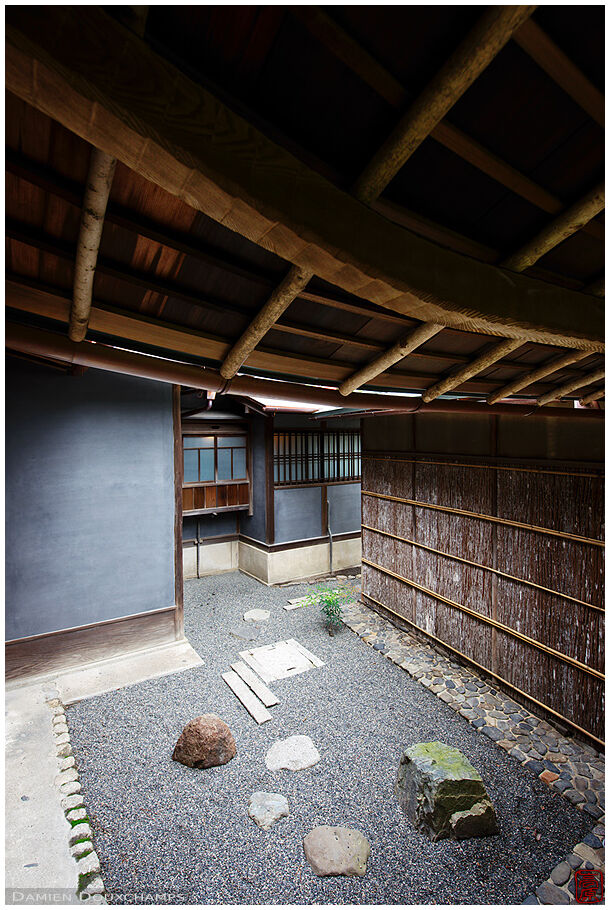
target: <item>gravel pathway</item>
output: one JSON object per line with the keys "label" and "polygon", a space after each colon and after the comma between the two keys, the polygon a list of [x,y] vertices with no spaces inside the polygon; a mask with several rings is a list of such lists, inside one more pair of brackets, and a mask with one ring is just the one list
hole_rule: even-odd
{"label": "gravel pathway", "polygon": [[[587,818],[399,668],[367,646],[347,628],[330,638],[315,607],[283,611],[287,598],[311,593],[312,587],[268,588],[239,572],[185,582],[185,634],[204,660],[204,666],[83,701],[67,710],[72,743],[110,903],[475,904],[520,903],[593,826]],[[402,750],[411,743],[439,739],[461,749],[482,775],[499,817],[500,835],[491,838],[433,844],[416,832],[398,807],[392,785]],[[281,700],[271,711],[274,720],[258,727],[220,677],[241,650],[293,637],[325,662],[325,666],[269,685]],[[359,829],[372,843],[368,870],[364,878],[316,878],[305,861],[302,838],[319,824],[345,825]],[[231,727],[239,753],[227,766],[202,771],[189,769],[171,760],[172,749],[185,723],[206,711],[219,714]],[[264,761],[267,748],[278,739],[298,733],[310,735],[323,757],[315,767],[301,772],[268,772]],[[280,791],[288,798],[291,815],[266,832],[255,826],[246,813],[249,796],[256,790]],[[255,631],[240,619],[251,608],[269,609],[272,617]],[[257,641],[248,644],[235,634],[257,634]]]}

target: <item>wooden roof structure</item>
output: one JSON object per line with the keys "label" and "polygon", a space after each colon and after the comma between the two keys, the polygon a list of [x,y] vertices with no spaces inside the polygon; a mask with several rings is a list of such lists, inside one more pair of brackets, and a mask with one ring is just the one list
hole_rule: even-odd
{"label": "wooden roof structure", "polygon": [[191,365],[201,388],[237,390],[235,374],[329,386],[348,407],[364,401],[356,391],[420,392],[426,403],[444,395],[475,398],[492,405],[511,396],[546,404],[562,398],[591,402],[603,397],[604,191],[603,6],[442,7],[438,6],[270,7],[8,7],[6,132],[7,346],[14,351],[86,362],[104,344]]}

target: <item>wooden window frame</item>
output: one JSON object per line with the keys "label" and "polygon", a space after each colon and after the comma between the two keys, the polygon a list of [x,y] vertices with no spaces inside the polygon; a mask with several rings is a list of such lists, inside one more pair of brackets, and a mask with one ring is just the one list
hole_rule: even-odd
{"label": "wooden window frame", "polygon": [[[233,425],[226,428],[209,428],[205,426],[182,425],[182,458],[184,463],[184,451],[189,448],[184,442],[190,437],[212,437],[214,441],[213,448],[192,447],[191,451],[198,451],[198,476],[200,472],[200,451],[214,451],[214,480],[183,482],[183,498],[186,491],[204,488],[215,488],[216,492],[214,499],[219,502],[219,491],[223,491],[228,496],[228,487],[242,487],[247,486],[248,490],[247,502],[231,505],[216,505],[208,507],[189,509],[182,509],[185,517],[234,511],[247,511],[252,514],[252,483],[251,446],[250,433],[248,427],[237,427]],[[231,452],[231,474],[233,471],[234,449],[245,449],[246,461],[245,478],[233,479],[218,478],[218,452],[220,448]],[[219,446],[217,441],[221,439],[234,438],[245,443],[244,445]]]}
{"label": "wooden window frame", "polygon": [[[342,430],[290,428],[274,429],[273,460],[273,483],[275,489],[358,483],[361,479],[361,434],[359,429]],[[351,470],[346,476],[341,476],[341,464],[344,459]],[[284,475],[289,474],[289,479],[280,480],[280,469],[283,465]],[[294,444],[297,436],[301,438],[300,453]],[[317,448],[309,445],[309,440],[318,439]],[[299,473],[296,467],[300,467],[301,478],[292,475]],[[314,477],[303,477],[307,473],[314,473]],[[328,440],[333,437],[333,446],[328,445]],[[358,445],[353,444],[355,436],[359,440]],[[312,465],[317,467],[315,471],[310,470]],[[341,447],[340,440],[346,440]]]}

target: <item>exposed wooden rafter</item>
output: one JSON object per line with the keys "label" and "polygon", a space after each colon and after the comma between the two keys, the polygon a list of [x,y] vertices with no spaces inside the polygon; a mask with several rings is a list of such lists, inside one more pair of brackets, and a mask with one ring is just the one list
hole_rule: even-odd
{"label": "exposed wooden rafter", "polygon": [[600,277],[593,281],[583,288],[583,292],[591,294],[595,296],[604,297],[605,295],[605,275],[600,276]]}
{"label": "exposed wooden rafter", "polygon": [[514,33],[533,12],[536,6],[493,6],[488,8],[429,84],[410,106],[397,125],[359,177],[354,187],[354,195],[363,202],[370,203],[379,197],[385,188],[419,146],[451,108],[508,42]]}
{"label": "exposed wooden rafter", "polygon": [[580,379],[571,381],[559,387],[555,388],[538,398],[537,405],[541,406],[562,398],[579,389],[597,382],[603,379],[605,375],[605,369],[601,368],[587,375],[582,376]]}
{"label": "exposed wooden rafter", "polygon": [[442,330],[443,326],[433,323],[425,323],[412,331],[382,354],[352,374],[338,387],[341,395],[346,396],[378,376],[390,367],[401,360],[425,342]]}
{"label": "exposed wooden rafter", "polygon": [[[277,278],[264,271],[254,269],[250,262],[203,241],[197,237],[168,229],[130,209],[109,201],[106,211],[105,221],[140,235],[206,263],[272,288]],[[448,248],[488,263],[497,263],[501,258],[500,252],[381,197],[372,205],[376,211],[398,224]],[[5,157],[6,171],[74,205],[80,207],[82,194],[78,185],[28,159],[24,159],[8,148]],[[593,293],[582,281],[534,266],[530,274],[534,277],[572,289]],[[305,291],[299,297],[337,307],[340,299]],[[604,226],[592,220],[582,229],[601,240],[604,236]],[[556,199],[556,206],[548,211],[559,212],[564,206]],[[393,318],[387,312],[379,314],[379,318]]]}
{"label": "exposed wooden rafter", "polygon": [[[8,90],[192,206],[294,264],[312,270],[324,280],[400,315],[470,331],[588,350],[603,348],[603,306],[593,297],[516,275],[509,283],[503,271],[449,251],[387,221],[280,148],[201,85],[195,83],[98,7],[83,7],[77,20],[69,7],[39,7],[34,18],[24,7],[7,7],[6,83]],[[534,290],[537,304],[533,313],[530,301]],[[127,58],[132,62],[128,74],[122,64]],[[99,66],[99,49],[103,48],[104,66]],[[177,95],[183,99],[179,111],[174,104]],[[570,314],[580,313],[577,326]]]}
{"label": "exposed wooden rafter", "polygon": [[604,209],[605,201],[604,184],[600,183],[595,187],[584,197],[571,206],[548,225],[531,240],[513,254],[503,261],[502,265],[506,268],[520,273],[535,263],[547,253],[573,234],[592,219]]}
{"label": "exposed wooden rafter", "polygon": [[603,126],[605,118],[605,109],[604,96],[584,75],[569,58],[549,37],[536,22],[530,19],[514,35],[515,42],[584,110],[598,123]]}
{"label": "exposed wooden rafter", "polygon": [[[184,386],[190,388],[241,396],[246,395],[282,397],[295,401],[340,407],[344,401],[337,390],[290,382],[276,382],[256,377],[237,377],[227,383],[216,370],[159,357],[152,357],[106,345],[87,342],[75,343],[62,335],[27,326],[20,326],[9,322],[6,326],[5,344],[8,350],[38,357],[47,357],[70,364],[102,369]],[[466,413],[488,413],[487,406],[469,402],[435,402],[425,405],[418,401],[410,408],[404,407],[405,397],[391,395],[381,396],[369,393],[356,393],[353,402],[355,407],[377,411],[410,412],[418,411]],[[603,413],[596,410],[551,409],[548,413],[559,418],[569,417],[574,420],[603,419]],[[499,405],[493,412],[523,416],[531,410],[515,405]]]}
{"label": "exposed wooden rafter", "polygon": [[104,218],[116,165],[117,159],[95,148],[92,150],[83,203],[74,272],[73,297],[68,334],[72,341],[81,341],[85,338],[92,304],[95,271],[104,223]]}
{"label": "exposed wooden rafter", "polygon": [[501,400],[508,397],[558,371],[564,369],[568,366],[589,356],[586,352],[571,351],[558,358],[554,358],[540,366],[531,370],[505,385],[488,397],[488,404],[492,405]]}
{"label": "exposed wooden rafter", "polygon": [[580,399],[580,405],[587,405],[599,400],[605,397],[605,388],[602,388],[592,392]]}
{"label": "exposed wooden rafter", "polygon": [[288,273],[269,298],[238,340],[232,347],[224,359],[220,369],[221,375],[226,379],[231,379],[236,373],[259,343],[307,284],[314,274],[310,271],[302,270],[296,266],[292,266]]}
{"label": "exposed wooden rafter", "polygon": [[[319,7],[298,6],[291,8],[291,13],[303,22],[314,36],[345,65],[389,104],[398,109],[403,109],[408,102],[409,96],[403,85],[360,44]],[[442,120],[430,133],[430,137],[508,189],[542,210],[550,214],[558,214],[566,207],[560,198],[554,195],[446,120]],[[596,222],[590,222],[582,230],[600,239],[604,239],[604,227]],[[399,217],[399,212],[396,207],[383,210],[389,217]],[[529,19],[514,35],[519,35],[532,19]],[[411,229],[418,230],[417,224],[404,222]],[[414,218],[410,213],[405,213],[405,217]],[[488,261],[494,261],[493,255]]]}
{"label": "exposed wooden rafter", "polygon": [[424,402],[430,402],[446,392],[456,388],[517,349],[523,346],[523,342],[518,339],[508,339],[481,354],[470,363],[435,384],[425,391],[422,396]]}

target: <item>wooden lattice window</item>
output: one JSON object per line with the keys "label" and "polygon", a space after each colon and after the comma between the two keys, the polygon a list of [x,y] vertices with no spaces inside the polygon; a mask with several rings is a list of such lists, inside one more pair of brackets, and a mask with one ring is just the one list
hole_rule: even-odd
{"label": "wooden lattice window", "polygon": [[276,486],[347,482],[354,482],[360,480],[361,472],[361,443],[359,431],[289,430],[274,433],[274,482]]}

